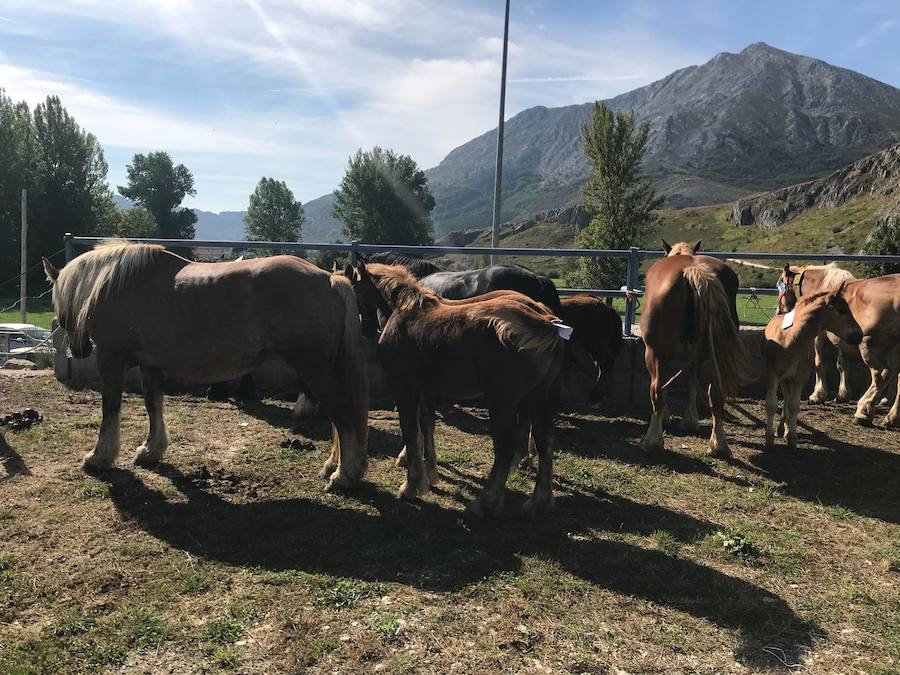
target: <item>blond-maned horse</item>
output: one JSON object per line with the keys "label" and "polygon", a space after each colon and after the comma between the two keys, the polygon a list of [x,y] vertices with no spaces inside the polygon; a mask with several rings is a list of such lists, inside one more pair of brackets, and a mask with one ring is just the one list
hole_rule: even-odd
{"label": "blond-maned horse", "polygon": [[778,410],[778,388],[782,391],[783,410],[779,435],[783,432],[789,449],[795,449],[797,442],[797,423],[802,391],[808,381],[814,366],[814,342],[822,331],[828,331],[849,345],[858,345],[862,338],[862,331],[843,296],[845,286],[841,285],[837,290],[823,291],[802,297],[794,307],[791,324],[785,328],[785,315],[774,316],[768,323],[765,330],[766,342],[764,348],[767,381],[766,408],[767,419],[766,430],[766,448],[773,447],[775,437],[775,416]]}
{"label": "blond-maned horse", "polygon": [[726,457],[730,455],[723,422],[725,400],[749,379],[748,358],[739,335],[736,299],[738,280],[734,271],[716,258],[694,254],[699,250],[700,242],[693,246],[682,242],[672,246],[663,241],[667,256],[652,265],[646,275],[644,308],[640,324],[645,347],[645,360],[650,377],[651,420],[641,445],[645,452],[664,448],[663,427],[668,418],[666,387],[682,373],[688,377],[688,400],[682,427],[687,431],[696,430],[698,423],[696,404],[699,367],[708,359],[711,363],[712,380],[707,390],[712,416],[712,430],[709,441],[710,455]]}
{"label": "blond-maned horse", "polygon": [[[900,274],[892,274],[869,279],[850,281],[845,285],[844,296],[855,319],[863,331],[863,339],[859,346],[861,358],[870,370],[872,380],[870,386],[858,402],[854,417],[856,423],[867,424],[873,419],[875,406],[890,383],[900,372]],[[900,385],[894,402],[884,419],[885,426],[900,427]]]}
{"label": "blond-maned horse", "polygon": [[357,302],[350,284],[342,275],[331,275],[302,259],[284,256],[220,263],[193,263],[159,246],[110,239],[58,270],[44,259],[45,272],[52,283],[55,312],[76,358],[88,356],[95,344],[102,385],[102,419],[97,443],[82,462],[86,469],[106,469],[115,462],[119,449],[121,397],[127,368],[135,364],[141,367],[143,394],[149,418],[149,435],[134,457],[135,464],[150,465],[161,460],[169,442],[163,414],[163,386],[166,376],[190,383],[209,383],[237,378],[255,368],[269,353],[278,355],[295,368],[333,423],[333,450],[322,471],[328,489],[348,486],[360,480],[366,471],[368,388]]}
{"label": "blond-maned horse", "polygon": [[523,508],[531,514],[552,506],[552,450],[550,446],[555,408],[555,392],[565,357],[565,345],[547,309],[518,293],[500,292],[483,299],[447,302],[430,289],[423,288],[404,267],[362,263],[346,270],[357,293],[365,334],[374,335],[380,330],[378,353],[399,412],[401,429],[406,448],[407,477],[400,490],[401,497],[412,498],[430,489],[438,473],[425,470],[423,452],[433,456],[433,410],[442,403],[483,397],[489,410],[495,461],[481,495],[467,506],[467,512],[480,517],[499,510],[514,457],[525,449],[530,427],[540,459],[534,493]]}
{"label": "blond-maned horse", "polygon": [[[823,403],[833,397],[833,393],[829,392],[827,383],[831,363],[829,343],[837,349],[836,367],[839,378],[839,385],[835,400],[845,402],[851,400],[851,393],[848,385],[846,365],[848,360],[859,357],[858,346],[849,345],[827,330],[822,330],[815,340],[815,386],[808,403]],[[839,267],[834,262],[827,265],[813,265],[801,268],[795,286],[799,297],[808,296],[822,291],[836,289],[845,282],[855,280],[853,274]]]}

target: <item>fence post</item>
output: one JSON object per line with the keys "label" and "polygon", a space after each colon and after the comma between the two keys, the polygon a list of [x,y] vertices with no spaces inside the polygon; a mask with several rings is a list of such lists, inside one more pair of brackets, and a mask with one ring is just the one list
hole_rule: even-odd
{"label": "fence post", "polygon": [[72,233],[65,233],[64,237],[65,257],[66,263],[71,262],[74,258],[74,249],[72,240],[73,236]]}
{"label": "fence post", "polygon": [[350,258],[350,263],[355,267],[358,263],[358,241],[355,240],[351,241]]}
{"label": "fence post", "polygon": [[[634,291],[638,283],[638,271],[640,263],[639,248],[632,246],[629,249],[626,288],[629,291]],[[630,297],[626,297],[624,334],[627,336],[632,336],[632,327],[635,317],[635,300]]]}

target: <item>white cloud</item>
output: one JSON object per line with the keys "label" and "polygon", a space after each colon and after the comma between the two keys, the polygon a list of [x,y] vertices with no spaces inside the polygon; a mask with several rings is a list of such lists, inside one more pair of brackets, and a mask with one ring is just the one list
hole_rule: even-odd
{"label": "white cloud", "polygon": [[[43,40],[54,42],[46,17],[62,16],[67,24],[92,23],[99,32],[135,41],[142,49],[116,54],[121,58],[152,58],[166,62],[175,79],[186,69],[198,78],[207,77],[216,97],[196,101],[188,111],[160,103],[149,107],[134,84],[112,81],[93,64],[81,70],[41,58],[41,73],[0,55],[0,80],[13,96],[34,102],[56,92],[79,122],[108,146],[230,155],[219,168],[212,163],[197,174],[210,182],[243,181],[245,175],[289,170],[308,184],[336,186],[348,156],[359,147],[384,146],[408,153],[424,167],[436,165],[450,149],[496,126],[503,14],[484,12],[484,5],[466,6],[420,0],[214,0],[117,1],[95,0],[30,0],[8,14],[28,27],[47,25]],[[594,34],[589,42],[569,33],[555,37],[549,27],[528,25],[514,18],[510,26],[508,117],[530,105],[562,105],[612,96],[700,60],[707,55],[667,47],[654,36],[620,27],[614,32]],[[73,72],[103,83],[63,76],[60,72]],[[154,99],[166,100],[158,88],[155,84]]]}

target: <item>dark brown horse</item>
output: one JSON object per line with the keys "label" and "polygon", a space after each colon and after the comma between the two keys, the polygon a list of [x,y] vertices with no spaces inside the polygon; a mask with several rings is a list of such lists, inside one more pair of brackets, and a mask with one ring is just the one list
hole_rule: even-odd
{"label": "dark brown horse", "polygon": [[711,363],[712,380],[708,390],[713,426],[709,442],[710,454],[725,457],[730,455],[723,425],[724,403],[749,378],[748,358],[739,337],[736,303],[738,280],[734,271],[716,258],[694,254],[699,249],[700,241],[693,247],[682,242],[671,247],[663,241],[668,256],[652,264],[646,275],[645,302],[640,324],[645,347],[645,360],[650,376],[651,420],[641,446],[646,451],[663,449],[663,426],[668,416],[666,387],[682,373],[688,376],[688,403],[682,423],[685,430],[696,430],[698,419],[696,404],[699,367],[708,359]]}
{"label": "dark brown horse", "polygon": [[333,423],[333,451],[322,472],[330,488],[349,485],[361,479],[366,469],[368,390],[357,304],[352,288],[343,275],[330,275],[300,258],[284,256],[220,263],[193,263],[159,246],[110,240],[57,270],[45,259],[45,270],[53,285],[54,306],[76,358],[88,355],[94,342],[102,385],[103,415],[96,447],[84,457],[84,468],[108,469],[118,456],[121,397],[127,367],[141,366],[144,399],[150,420],[149,436],[135,456],[135,464],[153,464],[161,459],[169,442],[163,417],[163,383],[166,375],[189,383],[210,383],[239,377],[259,364],[268,354],[276,354],[296,369]]}
{"label": "dark brown horse", "polygon": [[483,493],[466,507],[468,512],[478,516],[492,514],[500,507],[514,456],[525,448],[530,426],[539,455],[539,469],[534,494],[524,507],[530,513],[552,505],[552,453],[550,444],[555,404],[554,390],[565,359],[565,347],[553,322],[554,317],[543,307],[519,294],[498,293],[477,301],[448,302],[429,289],[425,289],[402,267],[363,263],[346,273],[352,278],[362,312],[364,331],[371,334],[380,329],[379,355],[399,411],[402,435],[407,449],[407,478],[399,493],[408,499],[428,490],[438,475],[424,471],[423,449],[433,454],[433,411],[440,403],[483,397],[489,410],[495,459]]}

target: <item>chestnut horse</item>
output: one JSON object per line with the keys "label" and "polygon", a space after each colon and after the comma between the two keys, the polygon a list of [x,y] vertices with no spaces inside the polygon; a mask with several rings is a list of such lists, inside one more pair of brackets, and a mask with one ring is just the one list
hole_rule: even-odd
{"label": "chestnut horse", "polygon": [[500,507],[514,456],[524,450],[530,426],[539,456],[539,469],[534,492],[523,508],[531,514],[552,505],[552,451],[550,445],[555,407],[555,389],[565,358],[565,347],[551,314],[539,304],[519,294],[500,292],[475,300],[449,302],[423,286],[403,267],[364,263],[346,270],[359,300],[364,333],[371,335],[381,329],[378,352],[398,409],[406,454],[407,477],[400,491],[401,497],[412,498],[428,490],[437,477],[436,472],[426,472],[423,463],[423,444],[433,457],[433,410],[442,402],[484,397],[489,411],[495,459],[483,493],[467,506],[467,512],[477,516],[490,515]]}
{"label": "chestnut horse", "polygon": [[96,447],[84,457],[85,469],[106,469],[115,462],[119,449],[121,395],[128,366],[141,366],[143,394],[150,421],[149,435],[134,459],[136,464],[152,464],[161,460],[169,442],[163,417],[163,386],[166,375],[190,383],[208,383],[237,378],[255,368],[269,353],[281,356],[312,390],[333,425],[333,450],[320,475],[328,480],[328,489],[347,486],[361,479],[366,469],[368,389],[357,303],[350,284],[340,275],[332,275],[297,257],[283,256],[219,263],[193,263],[157,245],[137,244],[115,239],[104,242],[57,271],[45,258],[45,271],[53,286],[53,300],[58,320],[67,333],[74,357],[88,356],[94,342],[102,385],[102,420]]}
{"label": "chestnut horse", "polygon": [[[872,380],[870,386],[858,402],[853,421],[862,424],[869,424],[874,414],[874,407],[891,381],[898,377],[900,370],[900,302],[900,273],[873,278],[847,282],[843,294],[855,319],[862,329],[863,338],[859,348],[862,359],[870,371]],[[884,420],[885,426],[900,427],[900,386],[894,401]]]}
{"label": "chestnut horse", "polygon": [[789,449],[795,449],[797,441],[797,421],[802,391],[810,377],[814,363],[813,359],[814,343],[821,332],[828,331],[849,345],[858,345],[862,338],[862,332],[843,296],[844,290],[844,284],[837,289],[803,296],[796,304],[791,316],[792,322],[788,327],[784,327],[785,315],[779,315],[771,318],[765,329],[766,342],[764,347],[767,381],[766,410],[767,415],[766,436],[766,448],[774,446],[775,431],[774,420],[778,405],[777,393],[780,386],[782,392],[783,408],[781,427]]}
{"label": "chestnut horse", "polygon": [[668,416],[666,387],[684,372],[688,377],[688,403],[682,423],[684,430],[695,430],[698,423],[696,404],[699,368],[707,358],[711,363],[712,379],[708,392],[713,424],[709,443],[710,455],[725,457],[730,455],[723,424],[724,404],[749,377],[748,358],[739,336],[736,302],[738,279],[734,271],[718,259],[695,254],[701,242],[692,247],[684,242],[671,246],[662,241],[668,256],[651,265],[646,275],[644,307],[640,324],[645,347],[645,360],[650,376],[651,420],[641,444],[645,451],[663,449],[663,425]]}
{"label": "chestnut horse", "polygon": [[[847,381],[846,360],[859,357],[858,347],[849,345],[827,330],[821,330],[815,341],[815,374],[816,378],[814,390],[808,399],[809,403],[823,403],[832,397],[827,384],[830,361],[828,341],[837,349],[836,367],[839,377],[839,387],[834,400],[841,402],[850,401],[851,395]],[[798,296],[803,297],[827,290],[833,290],[841,286],[844,282],[856,279],[852,273],[839,267],[834,262],[827,265],[812,265],[801,269],[795,285]]]}

